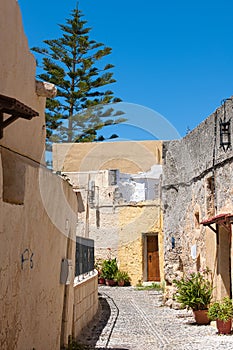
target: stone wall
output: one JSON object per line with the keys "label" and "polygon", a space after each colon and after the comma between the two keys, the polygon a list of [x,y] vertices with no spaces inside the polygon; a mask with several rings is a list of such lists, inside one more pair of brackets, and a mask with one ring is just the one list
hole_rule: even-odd
{"label": "stone wall", "polygon": [[[207,265],[212,270],[218,296],[222,296],[229,293],[229,286],[222,289],[221,284],[224,278],[216,267],[218,263],[218,253],[216,245],[216,234],[207,227],[202,226],[202,221],[222,213],[233,213],[233,183],[232,174],[233,166],[232,162],[233,156],[232,148],[225,153],[220,146],[220,133],[219,126],[220,118],[223,118],[224,106],[218,109],[202,123],[181,140],[164,143],[163,152],[164,161],[163,170],[163,188],[162,193],[165,239],[164,243],[165,251],[165,277],[169,285],[176,276],[182,275],[183,271],[196,270]],[[231,117],[232,101],[228,100],[225,107],[226,119]],[[196,256],[191,254],[191,250],[197,252]],[[231,135],[233,131],[233,126],[231,122]]]}
{"label": "stone wall", "polygon": [[74,289],[74,303],[73,326],[73,337],[81,342],[81,339],[78,338],[81,332],[92,320],[96,314],[98,310],[98,276],[96,271],[95,274],[88,277],[84,280],[80,281],[79,282],[77,277],[75,278]]}
{"label": "stone wall", "polygon": [[[163,279],[163,248],[161,207],[161,203],[157,193],[157,199],[149,201],[137,202],[132,203],[115,200],[114,199],[115,186],[109,186],[108,181],[108,171],[102,170],[98,172],[82,173],[65,173],[70,182],[76,187],[80,186],[79,190],[82,194],[84,202],[84,210],[79,216],[77,234],[88,237],[95,240],[95,255],[96,259],[100,259],[117,258],[120,268],[128,272],[134,285],[139,281],[148,280],[144,270],[144,266],[146,257],[144,257],[144,240],[143,238],[145,234],[158,234],[159,238],[160,260],[160,266],[161,268],[160,275]],[[87,205],[87,199],[88,181],[95,181],[95,193],[93,206]]]}
{"label": "stone wall", "polygon": [[[95,258],[100,259],[117,258],[120,269],[128,272],[134,285],[141,281],[147,281],[147,274],[145,265],[147,264],[147,255],[145,247],[145,234],[157,234],[159,239],[160,271],[161,281],[163,277],[163,242],[160,189],[162,167],[161,162],[162,141],[141,141],[139,142],[116,142],[54,145],[53,161],[56,169],[69,179],[70,183],[81,193],[84,201],[84,211],[79,216],[79,223],[78,230],[84,235],[95,240]],[[109,170],[118,169],[119,179],[115,185],[111,185],[109,179]],[[94,190],[93,199],[90,204],[90,188],[93,182]],[[127,191],[131,184],[131,192]],[[89,196],[89,202],[87,206],[87,197]]]}

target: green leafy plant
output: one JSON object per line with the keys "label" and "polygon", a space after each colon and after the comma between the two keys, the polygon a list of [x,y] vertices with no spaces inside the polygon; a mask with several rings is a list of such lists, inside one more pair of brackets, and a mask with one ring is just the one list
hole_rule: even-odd
{"label": "green leafy plant", "polygon": [[225,322],[233,318],[233,306],[232,301],[229,297],[225,297],[222,301],[217,301],[210,305],[208,312],[208,316],[210,320],[217,320],[217,319]]}
{"label": "green leafy plant", "polygon": [[106,279],[110,279],[108,280],[115,279],[118,269],[118,267],[117,262],[115,257],[114,259],[112,259],[104,260],[102,264],[102,276]]}
{"label": "green leafy plant", "polygon": [[127,284],[130,283],[131,279],[127,272],[126,271],[118,270],[115,277],[116,281],[119,282],[123,281]]}
{"label": "green leafy plant", "polygon": [[137,288],[143,287],[142,281],[140,280],[138,280],[138,283],[136,285]]}
{"label": "green leafy plant", "polygon": [[143,286],[143,284],[139,285],[141,284],[137,284],[137,286],[136,286],[138,290],[150,290],[163,291],[164,293],[164,287],[162,283],[158,283],[154,282],[153,283],[149,285]]}
{"label": "green leafy plant", "polygon": [[[122,122],[127,119],[118,117],[124,113],[120,111],[114,111],[112,107],[102,108],[103,105],[107,105],[121,101],[121,99],[115,97],[112,91],[107,86],[117,82],[113,77],[112,64],[107,63],[107,58],[112,52],[111,48],[90,38],[91,28],[87,26],[87,22],[83,17],[82,11],[76,6],[64,23],[59,25],[60,31],[60,35],[57,39],[44,40],[43,47],[33,47],[32,51],[36,52],[38,64],[42,71],[38,76],[40,80],[49,82],[56,85],[57,89],[57,96],[54,98],[48,98],[46,102],[46,117],[47,137],[48,141],[61,142],[90,142],[96,140],[97,132],[105,126],[114,125]],[[117,136],[116,134],[110,137]],[[85,111],[85,113],[79,113]]]}
{"label": "green leafy plant", "polygon": [[212,281],[209,280],[210,270],[207,268],[202,272],[192,273],[181,278],[180,280],[176,279],[173,282],[177,289],[174,294],[175,300],[179,302],[182,307],[186,307],[194,311],[207,309],[212,299],[213,287]]}

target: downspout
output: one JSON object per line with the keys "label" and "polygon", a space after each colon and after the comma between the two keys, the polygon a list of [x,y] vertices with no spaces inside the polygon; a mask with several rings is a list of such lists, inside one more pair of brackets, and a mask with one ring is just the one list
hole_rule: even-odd
{"label": "downspout", "polygon": [[[65,228],[66,244],[64,258],[68,260],[68,274],[66,284],[62,285],[63,289],[63,306],[61,322],[60,345],[61,349],[65,349],[68,345],[70,336],[72,336],[73,326],[73,317],[74,295],[74,275],[75,263],[76,241],[76,232],[75,226],[77,222],[77,215],[73,216],[68,216],[65,221]],[[76,207],[76,212],[78,212],[78,202]],[[64,281],[60,282],[64,284]]]}
{"label": "downspout", "polygon": [[[71,332],[69,332],[69,324],[68,326],[70,319],[68,318],[71,318],[71,322],[73,322],[73,314],[71,314],[71,308],[69,307],[71,302],[72,302],[72,311],[73,309],[73,299],[71,293],[73,293],[73,278],[71,282],[71,283],[67,285],[66,283],[64,286],[63,307],[61,325],[61,330],[60,341],[61,349],[65,349],[65,348],[68,344],[69,339],[68,339],[71,334]],[[69,227],[69,232],[67,237],[66,254],[66,259],[69,259],[74,260],[72,259],[73,251],[73,246],[71,230]]]}

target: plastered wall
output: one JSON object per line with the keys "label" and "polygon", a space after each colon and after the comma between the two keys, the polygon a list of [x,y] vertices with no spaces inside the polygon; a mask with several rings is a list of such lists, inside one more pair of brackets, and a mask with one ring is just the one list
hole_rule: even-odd
{"label": "plastered wall", "polygon": [[[0,249],[0,278],[1,282],[0,291],[0,307],[1,311],[0,320],[0,346],[1,350],[16,349],[59,349],[62,324],[62,318],[64,299],[64,285],[60,284],[61,259],[67,257],[67,247],[68,241],[67,237],[70,233],[74,238],[76,225],[75,214],[77,205],[76,198],[68,184],[63,184],[61,180],[46,170],[40,171],[38,167],[25,164],[25,188],[23,201],[20,205],[5,202],[1,202],[2,215],[0,235],[1,242]],[[54,215],[44,205],[38,182],[38,177],[42,178],[44,188],[49,198],[60,197],[60,201],[53,202]],[[73,212],[66,210],[63,200],[63,194],[59,194],[61,188],[65,193]],[[71,240],[73,251],[69,257],[74,264],[74,240]],[[69,333],[71,335],[72,325],[72,313],[69,317],[70,326]],[[4,182],[0,190],[4,192]],[[5,172],[4,162],[1,166]]]}
{"label": "plastered wall", "polygon": [[[10,148],[35,160],[40,162],[43,155],[44,148],[45,128],[44,112],[45,102],[45,98],[37,95],[36,90],[35,76],[36,70],[36,62],[34,57],[29,50],[27,39],[24,33],[19,5],[16,0],[1,0],[0,5],[0,30],[1,34],[0,47],[1,56],[0,65],[0,94],[15,98],[21,102],[39,113],[39,117],[36,117],[29,121],[21,118],[16,121],[4,129],[4,138],[0,140],[0,144]],[[17,142],[20,138],[23,142]],[[33,138],[33,144],[31,141]]]}
{"label": "plastered wall", "polygon": [[58,144],[53,144],[53,166],[55,171],[76,172],[80,172],[104,169],[118,169],[124,173],[135,173],[143,171],[149,171],[154,164],[161,164],[162,159],[161,154],[161,149],[162,141],[127,141],[125,142],[98,142],[90,143]]}
{"label": "plastered wall", "polygon": [[161,204],[159,200],[155,201],[142,202],[131,206],[120,208],[119,233],[119,244],[118,253],[120,264],[120,268],[128,272],[131,278],[132,285],[134,285],[147,279],[144,275],[144,266],[145,262],[144,249],[144,244],[143,235],[148,233],[153,234],[158,234],[159,239],[160,271],[161,280],[163,280],[163,235],[161,221]]}
{"label": "plastered wall", "polygon": [[[87,236],[95,240],[95,257],[104,259],[117,257],[120,269],[127,271],[130,275],[132,284],[135,285],[140,281],[148,280],[145,272],[146,255],[143,238],[143,234],[158,234],[159,239],[160,271],[161,280],[163,280],[163,241],[162,218],[159,181],[162,169],[158,166],[155,178],[158,183],[158,189],[155,200],[137,201],[131,203],[125,199],[115,200],[115,186],[109,186],[107,169],[118,169],[123,173],[127,173],[128,178],[134,178],[132,174],[145,173],[144,177],[150,179],[152,167],[162,163],[162,141],[141,141],[139,142],[114,142],[54,145],[53,158],[55,170],[63,171],[67,176],[72,184],[82,192],[84,203],[84,212],[79,215],[79,223],[78,230]],[[95,198],[93,207],[87,205],[88,185],[91,181],[95,181]],[[148,187],[149,181],[144,186]]]}
{"label": "plastered wall", "polygon": [[73,337],[80,342],[83,340],[80,337],[81,331],[91,322],[93,318],[96,314],[99,306],[98,301],[98,276],[96,271],[95,273],[84,280],[76,283],[77,278],[75,279],[74,290],[74,311],[73,318],[74,322],[73,323]]}
{"label": "plastered wall", "polygon": [[27,105],[39,113],[39,117],[29,121],[25,120],[18,120],[4,130],[4,134],[0,142],[0,290],[0,350],[22,350],[33,349],[42,350],[46,349],[57,350],[68,341],[68,335],[72,334],[73,308],[73,284],[65,286],[60,283],[61,262],[63,258],[71,259],[74,267],[77,199],[70,185],[40,165],[45,143],[44,112],[45,98],[37,95],[35,87],[35,59],[29,51],[26,38],[23,31],[20,11],[16,0],[1,0],[0,5],[1,56],[0,65],[0,94],[12,97]]}

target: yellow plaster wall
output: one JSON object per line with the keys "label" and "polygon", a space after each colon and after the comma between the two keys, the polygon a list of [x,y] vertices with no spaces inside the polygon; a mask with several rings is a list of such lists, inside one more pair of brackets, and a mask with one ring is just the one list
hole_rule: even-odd
{"label": "yellow plaster wall", "polygon": [[62,144],[53,144],[53,166],[55,171],[77,172],[98,170],[103,169],[118,169],[122,172],[129,173],[136,173],[142,171],[148,171],[155,164],[162,164],[161,153],[162,155],[162,141],[127,141],[123,142],[109,142]]}
{"label": "yellow plaster wall", "polygon": [[[0,46],[1,57],[0,64],[0,94],[15,98],[21,102],[39,113],[39,117],[36,117],[31,120],[25,120],[21,118],[16,121],[4,129],[4,138],[0,140],[0,144],[10,148],[35,160],[40,162],[43,155],[44,148],[45,130],[44,108],[46,99],[43,97],[39,97],[36,93],[35,77],[36,71],[36,61],[29,49],[27,39],[24,32],[19,6],[17,0],[0,0],[0,31],[1,35]],[[33,138],[33,144],[31,141]]]}
{"label": "yellow plaster wall", "polygon": [[138,283],[143,281],[143,244],[142,237],[138,237],[140,238],[135,239],[135,241],[130,242],[127,244],[119,246],[118,254],[118,258],[120,262],[120,264],[119,268],[124,271],[127,271],[131,279],[131,284],[133,285],[137,285]]}
{"label": "yellow plaster wall", "polygon": [[210,228],[206,227],[205,234],[205,249],[204,256],[206,260],[206,266],[208,266],[211,271],[213,280],[214,288],[215,286],[213,293],[214,299],[219,300],[226,296],[230,296],[230,277],[229,270],[231,274],[229,263],[231,255],[231,261],[232,259],[232,246],[228,243],[230,243],[230,239],[229,235],[233,236],[232,233],[228,233],[224,228],[220,226],[219,229],[219,240],[220,246],[217,245],[216,233],[211,230]]}
{"label": "yellow plaster wall", "polygon": [[[0,350],[43,349],[60,350],[60,337],[62,326],[62,317],[64,298],[64,285],[60,284],[61,259],[68,257],[75,263],[74,258],[76,219],[74,214],[77,209],[76,197],[67,183],[63,184],[62,180],[46,170],[42,170],[40,175],[38,167],[25,164],[26,170],[24,204],[18,205],[1,202],[3,220],[1,224],[0,238],[1,242],[0,249],[0,278],[1,282],[0,289],[0,307],[1,311],[0,318]],[[43,179],[44,190],[50,200],[54,198],[59,199],[53,202],[53,213],[46,208],[42,199],[38,181],[39,175]],[[63,200],[63,195],[59,193],[59,187],[63,190],[72,210],[66,210]],[[67,256],[67,234],[72,234],[71,246],[71,255]],[[71,334],[72,328],[72,313],[69,317],[69,329],[67,333]],[[72,283],[67,289],[73,289]],[[22,255],[26,260],[22,262]],[[70,299],[71,305],[74,300]]]}
{"label": "yellow plaster wall", "polygon": [[[212,230],[207,227],[205,230],[205,249],[203,253],[202,251],[203,258],[207,259],[206,260],[206,265],[212,272],[214,285],[217,286],[217,253],[216,234]],[[215,288],[213,293],[215,298],[217,298],[217,288]]]}
{"label": "yellow plaster wall", "polygon": [[162,222],[162,213],[160,207],[160,200],[156,201],[146,202],[133,206],[122,207],[119,213],[119,220],[120,224],[119,233],[119,241],[118,256],[120,263],[120,268],[128,272],[132,280],[132,284],[136,285],[139,281],[143,281],[144,259],[144,255],[143,234],[150,233],[157,233],[159,240],[160,268],[160,272],[161,280],[163,280],[163,236],[161,224]]}
{"label": "yellow plaster wall", "polygon": [[[24,34],[19,6],[17,0],[1,0],[0,5],[0,30],[1,34],[0,47],[1,52],[0,69],[0,94],[15,98],[41,114],[32,120],[18,120],[3,130],[4,134],[0,142],[0,280],[0,350],[20,350],[24,349],[51,350],[60,350],[60,336],[66,344],[69,336],[72,332],[73,302],[73,284],[65,286],[60,283],[61,262],[63,258],[71,259],[74,267],[74,261],[77,203],[77,199],[70,185],[44,168],[39,166],[45,146],[44,110],[46,98],[37,96],[35,85],[35,60],[28,47],[27,40]],[[63,296],[66,288],[68,300]]]}

